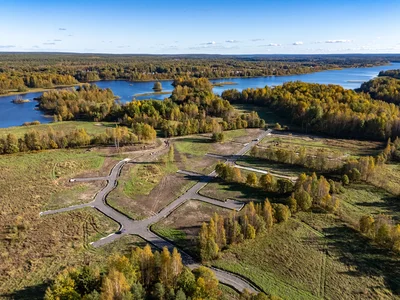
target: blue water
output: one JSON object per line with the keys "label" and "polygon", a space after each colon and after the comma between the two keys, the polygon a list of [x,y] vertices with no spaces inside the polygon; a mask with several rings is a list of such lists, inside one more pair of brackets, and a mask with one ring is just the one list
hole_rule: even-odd
{"label": "blue water", "polygon": [[[214,83],[228,81],[237,83],[234,85],[228,85],[221,87],[215,87],[213,92],[220,94],[225,90],[234,88],[240,90],[247,88],[257,88],[267,86],[274,86],[290,81],[300,81],[312,83],[329,84],[335,84],[340,85],[347,89],[354,89],[360,87],[361,83],[369,80],[377,76],[380,71],[394,69],[400,69],[400,63],[392,63],[391,65],[366,68],[354,68],[339,70],[324,71],[310,74],[283,76],[277,77],[273,76],[267,77],[245,78],[233,78],[210,80]],[[11,102],[17,96],[4,96],[0,98],[0,128],[22,125],[25,122],[29,122],[37,120],[43,123],[51,122],[52,118],[45,117],[42,112],[35,109],[37,102],[33,101],[29,103],[17,104]],[[102,88],[111,88],[115,95],[119,95],[121,102],[126,102],[131,101],[134,96],[137,99],[146,99],[150,98],[160,100],[170,96],[169,94],[148,96],[135,96],[136,94],[151,93],[153,88],[154,82],[101,81],[95,83]],[[172,81],[162,81],[163,91],[173,91]],[[33,100],[33,98],[40,96],[42,93],[29,93],[21,96],[25,99]]]}

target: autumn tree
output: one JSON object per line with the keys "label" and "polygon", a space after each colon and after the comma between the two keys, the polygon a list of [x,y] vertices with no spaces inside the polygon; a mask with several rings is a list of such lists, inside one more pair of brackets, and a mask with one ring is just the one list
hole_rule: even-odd
{"label": "autumn tree", "polygon": [[250,186],[257,186],[258,182],[257,183],[258,179],[255,173],[252,172],[248,174],[246,178],[246,184],[248,184]]}

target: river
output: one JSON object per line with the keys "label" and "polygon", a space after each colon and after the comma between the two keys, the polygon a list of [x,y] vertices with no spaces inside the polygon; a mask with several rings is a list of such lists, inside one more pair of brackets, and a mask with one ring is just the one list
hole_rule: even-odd
{"label": "river", "polygon": [[[255,88],[279,85],[285,82],[292,81],[300,81],[312,83],[329,84],[335,84],[340,85],[347,89],[354,89],[360,87],[361,83],[369,80],[377,76],[380,71],[394,69],[400,69],[400,63],[393,63],[390,65],[365,68],[352,68],[337,70],[331,70],[307,74],[297,75],[247,78],[230,78],[211,80],[212,83],[227,82],[234,82],[235,85],[218,86],[214,88],[214,93],[221,94],[224,90],[234,88],[240,90],[247,88]],[[17,96],[4,96],[0,98],[0,128],[22,125],[25,122],[29,122],[37,120],[43,123],[51,122],[52,118],[45,117],[42,112],[35,110],[36,101],[32,101],[28,103],[16,104],[11,102]],[[153,88],[154,82],[103,81],[95,82],[100,88],[111,88],[115,95],[119,96],[122,102],[131,101],[135,95],[145,93],[151,93]],[[136,96],[136,99],[146,99],[150,98],[160,100],[170,96],[164,93],[163,95],[141,96]],[[172,81],[162,81],[163,91],[172,91]],[[27,93],[21,97],[31,100],[41,95],[41,93]]]}

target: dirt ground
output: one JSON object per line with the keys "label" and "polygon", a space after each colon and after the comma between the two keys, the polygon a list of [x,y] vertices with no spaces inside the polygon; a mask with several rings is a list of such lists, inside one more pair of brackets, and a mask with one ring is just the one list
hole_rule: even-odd
{"label": "dirt ground", "polygon": [[[158,231],[156,228],[167,231],[171,229],[181,231],[185,237],[183,240],[176,240],[178,246],[183,247],[191,252],[192,254],[197,255],[197,240],[200,229],[203,222],[208,222],[213,214],[216,212],[220,215],[227,216],[230,212],[230,210],[222,208],[206,203],[194,200],[189,200],[172,213],[166,218],[162,220],[154,226],[153,230]],[[168,235],[167,238],[171,238]]]}
{"label": "dirt ground", "polygon": [[[107,200],[110,204],[120,210],[134,219],[141,219],[149,217],[155,214],[174,200],[191,187],[194,182],[187,180],[183,175],[177,174],[169,174],[162,177],[160,181],[151,191],[148,195],[134,195],[132,198],[126,195],[123,190],[123,184],[121,183],[119,187],[110,194]],[[121,176],[123,182],[124,175]],[[123,172],[129,172],[128,169]]]}

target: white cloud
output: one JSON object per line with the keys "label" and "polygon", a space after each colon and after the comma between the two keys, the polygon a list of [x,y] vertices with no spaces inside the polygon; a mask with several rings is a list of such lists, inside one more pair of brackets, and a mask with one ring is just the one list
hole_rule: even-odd
{"label": "white cloud", "polygon": [[252,42],[264,41],[264,39],[258,38],[256,39],[251,39]]}
{"label": "white cloud", "polygon": [[60,31],[66,31],[68,29],[64,28],[59,28]]}
{"label": "white cloud", "polygon": [[281,46],[281,44],[273,43],[271,43],[266,46],[271,47],[277,47]]}
{"label": "white cloud", "polygon": [[43,45],[54,45],[57,43],[51,42],[49,43],[43,43]]}
{"label": "white cloud", "polygon": [[0,49],[7,49],[14,48],[17,46],[13,45],[0,45]]}
{"label": "white cloud", "polygon": [[52,40],[55,42],[61,42],[63,40],[57,39]]}
{"label": "white cloud", "polygon": [[349,43],[353,41],[349,40],[342,39],[340,40],[328,40],[324,42],[326,43]]}
{"label": "white cloud", "polygon": [[237,40],[227,40],[224,42],[229,43],[239,43],[239,41]]}
{"label": "white cloud", "polygon": [[301,41],[298,41],[293,43],[291,44],[296,46],[298,45],[302,45],[305,44]]}

